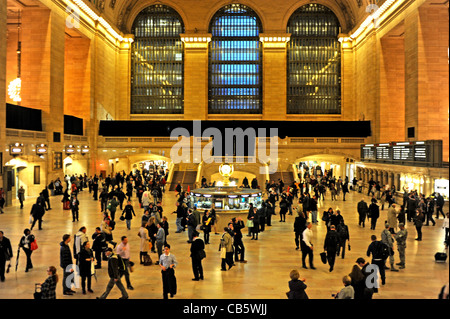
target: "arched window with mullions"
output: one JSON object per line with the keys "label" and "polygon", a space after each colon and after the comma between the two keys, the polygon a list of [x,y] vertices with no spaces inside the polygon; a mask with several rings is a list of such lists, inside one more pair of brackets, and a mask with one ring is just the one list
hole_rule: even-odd
{"label": "arched window with mullions", "polygon": [[209,46],[209,114],[262,114],[262,53],[259,35],[262,31],[261,21],[255,12],[247,6],[239,4],[230,4],[220,9],[213,17],[210,23],[209,30],[212,36]]}
{"label": "arched window with mullions", "polygon": [[164,5],[154,5],[146,8],[139,13],[132,26],[132,32],[135,36],[131,52],[131,114],[183,114],[184,100],[184,49],[180,36],[184,31],[184,25],[180,16],[174,9]]}
{"label": "arched window with mullions", "polygon": [[291,34],[287,52],[288,65],[287,70],[287,114],[341,114],[341,62],[340,43],[337,38],[340,31],[340,24],[335,14],[328,8],[319,4],[308,4],[297,9],[289,19],[286,32]]}

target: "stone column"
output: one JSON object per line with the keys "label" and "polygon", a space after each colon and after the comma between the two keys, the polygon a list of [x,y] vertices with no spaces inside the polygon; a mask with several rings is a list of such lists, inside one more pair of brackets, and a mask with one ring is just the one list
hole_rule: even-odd
{"label": "stone column", "polygon": [[282,120],[286,119],[286,90],[287,54],[286,42],[289,41],[290,34],[270,34],[267,33],[259,35],[263,45],[263,120]]}
{"label": "stone column", "polygon": [[184,120],[206,120],[208,116],[208,46],[211,39],[211,34],[205,34],[194,33],[190,34],[180,34],[181,37],[184,42],[185,54],[184,79]]}
{"label": "stone column", "polygon": [[[354,60],[354,55],[351,41],[343,41],[341,44],[341,87],[342,96],[341,94],[341,109],[342,119],[350,121],[358,119],[358,114],[356,111],[356,106],[354,102],[354,87],[355,89],[354,76],[355,69]],[[340,34],[339,37],[342,38],[348,38],[348,35]]]}
{"label": "stone column", "polygon": [[[21,105],[42,110],[43,131],[47,133],[48,146],[47,165],[47,179],[49,180],[61,175],[61,170],[53,171],[52,154],[55,150],[59,152],[63,149],[64,125],[64,71],[65,49],[65,21],[64,12],[40,8],[32,9],[23,9],[22,14],[22,58],[21,69],[23,93]],[[54,141],[54,133],[60,134],[60,142]]]}
{"label": "stone column", "polygon": [[406,16],[404,23],[405,55],[405,103],[407,107],[405,111],[405,128],[414,127],[415,131],[414,140],[443,140],[443,161],[448,161],[449,155],[449,138],[448,123],[449,95],[449,74],[448,57],[449,35],[449,15],[447,6],[432,6],[424,4]]}

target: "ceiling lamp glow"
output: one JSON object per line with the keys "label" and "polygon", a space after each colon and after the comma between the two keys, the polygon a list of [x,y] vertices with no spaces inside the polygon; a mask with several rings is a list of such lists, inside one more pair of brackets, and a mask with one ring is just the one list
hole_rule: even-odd
{"label": "ceiling lamp glow", "polygon": [[9,83],[8,90],[8,94],[10,98],[11,99],[15,102],[20,102],[21,100],[21,80],[20,76]]}

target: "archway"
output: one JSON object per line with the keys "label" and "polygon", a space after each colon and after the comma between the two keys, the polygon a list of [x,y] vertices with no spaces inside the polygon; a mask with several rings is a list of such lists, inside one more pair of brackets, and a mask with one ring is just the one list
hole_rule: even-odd
{"label": "archway", "polygon": [[295,175],[301,180],[305,178],[306,174],[317,176],[322,176],[327,174],[331,177],[342,178],[348,177],[349,182],[356,176],[356,159],[346,154],[306,154],[308,155],[296,159],[294,163]]}

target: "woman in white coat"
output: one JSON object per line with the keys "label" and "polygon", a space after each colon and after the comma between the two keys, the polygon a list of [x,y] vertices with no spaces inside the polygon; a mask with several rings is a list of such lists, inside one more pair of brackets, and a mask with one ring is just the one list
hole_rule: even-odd
{"label": "woman in white coat", "polygon": [[144,262],[144,256],[148,255],[149,245],[149,238],[148,231],[146,227],[147,222],[142,222],[141,226],[139,230],[138,236],[140,237],[140,264],[143,264]]}

